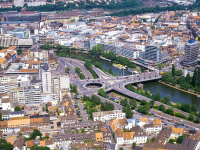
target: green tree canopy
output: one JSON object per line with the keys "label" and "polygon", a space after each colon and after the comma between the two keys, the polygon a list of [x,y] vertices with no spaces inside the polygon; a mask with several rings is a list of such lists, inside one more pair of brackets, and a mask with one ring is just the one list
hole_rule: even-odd
{"label": "green tree canopy", "polygon": [[129,119],[133,117],[133,112],[131,110],[130,105],[126,105],[125,107],[124,105],[122,110],[125,114],[126,112],[126,118]]}
{"label": "green tree canopy", "polygon": [[91,102],[92,100],[96,105],[100,105],[101,101],[99,97],[96,95],[92,94],[91,98]]}
{"label": "green tree canopy", "polygon": [[176,141],[177,141],[178,144],[181,144],[184,139],[184,136],[179,136]]}
{"label": "green tree canopy", "polygon": [[31,147],[30,150],[50,150],[50,148],[45,146],[41,146],[35,145]]}
{"label": "green tree canopy", "polygon": [[16,111],[21,111],[22,110],[21,107],[17,106],[13,109]]}
{"label": "green tree canopy", "polygon": [[111,103],[106,101],[104,104],[102,101],[100,107],[101,111],[111,111],[115,109],[114,105]]}
{"label": "green tree canopy", "polygon": [[41,137],[42,135],[42,134],[38,129],[34,129],[34,130],[30,135],[30,139],[34,139],[38,136]]}
{"label": "green tree canopy", "polygon": [[120,103],[123,107],[124,106],[128,105],[128,100],[126,99],[121,99]]}
{"label": "green tree canopy", "polygon": [[176,65],[172,64],[172,75],[175,76],[176,74],[175,66]]}
{"label": "green tree canopy", "polygon": [[0,149],[3,150],[12,150],[13,149],[13,145],[10,143],[9,143],[4,139],[0,139]]}
{"label": "green tree canopy", "polygon": [[158,109],[161,111],[164,111],[165,110],[165,106],[163,105],[159,105]]}
{"label": "green tree canopy", "polygon": [[135,148],[136,146],[136,142],[133,142],[132,144],[132,148]]}
{"label": "green tree canopy", "polygon": [[161,63],[159,63],[158,66],[159,70],[163,68],[163,64]]}
{"label": "green tree canopy", "polygon": [[98,90],[98,94],[101,96],[105,97],[106,98],[107,97],[107,93],[105,92],[103,88],[101,88]]}
{"label": "green tree canopy", "polygon": [[130,99],[129,102],[130,105],[132,110],[135,110],[137,107],[137,103],[135,99]]}

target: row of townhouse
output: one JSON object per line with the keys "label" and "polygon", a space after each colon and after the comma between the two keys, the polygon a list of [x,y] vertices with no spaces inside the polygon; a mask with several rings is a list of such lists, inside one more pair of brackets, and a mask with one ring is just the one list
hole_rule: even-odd
{"label": "row of townhouse", "polygon": [[0,127],[3,133],[6,133],[19,132],[21,127],[33,127],[37,126],[40,129],[49,129],[50,127],[50,119],[49,115],[36,115],[34,116],[28,116],[20,117],[10,118],[9,120],[5,121],[0,121]]}
{"label": "row of townhouse", "polygon": [[63,96],[62,103],[62,108],[60,108],[63,112],[62,116],[61,117],[61,126],[63,129],[65,125],[68,124],[74,124],[78,123],[78,119],[76,114],[75,111],[74,104],[71,98],[66,94]]}
{"label": "row of townhouse", "polygon": [[69,147],[69,144],[74,143],[74,144],[85,143],[90,141],[97,142],[102,142],[111,143],[111,138],[112,134],[110,133],[109,129],[105,128],[103,128],[99,131],[101,132],[91,132],[75,133],[60,133],[52,136],[54,142],[54,146],[56,147],[60,147],[64,143],[68,143],[68,145]]}
{"label": "row of townhouse", "polygon": [[144,129],[140,126],[138,126],[131,128],[129,132],[124,132],[124,129],[126,129],[128,124],[127,123],[126,119],[117,119],[113,120],[109,122],[111,131],[114,133],[115,137],[116,144],[132,144],[133,142],[140,143],[146,143],[147,139],[147,135]]}
{"label": "row of townhouse", "polygon": [[44,140],[34,139],[36,140],[32,140],[26,141],[25,145],[27,150],[30,150],[32,146],[33,147],[35,145],[41,146],[45,146],[51,148],[49,149],[54,150],[55,146],[54,148],[54,143],[52,139],[47,140],[49,139]]}
{"label": "row of townhouse", "polygon": [[[124,128],[132,129],[130,128],[134,127],[138,125],[144,128],[147,133],[151,133],[155,132],[158,133],[160,132],[162,128],[162,124],[160,119],[157,119],[153,120],[150,124],[147,117],[140,117],[142,118],[127,119],[127,126]],[[93,114],[93,121],[103,121],[103,122],[115,119],[125,119],[125,113],[122,112],[122,110],[114,110],[112,111],[95,112]]]}
{"label": "row of townhouse", "polygon": [[97,131],[101,129],[104,125],[104,123],[100,121],[85,121],[78,123],[64,124],[63,127],[64,131],[67,132],[78,131],[76,130],[80,131],[84,131],[82,130],[87,131]]}
{"label": "row of townhouse", "polygon": [[49,139],[44,140],[40,140],[38,139],[26,141],[25,140],[22,136],[18,136],[20,137],[17,137],[13,145],[13,150],[30,150],[31,148],[32,147],[36,145],[39,146],[44,146],[48,147],[52,150],[54,149],[54,144],[52,139],[48,140]]}
{"label": "row of townhouse", "polygon": [[93,118],[93,121],[106,121],[114,119],[125,119],[125,113],[122,112],[122,110],[112,110],[114,111],[109,111],[97,112],[93,112],[93,116],[92,114]]}
{"label": "row of townhouse", "polygon": [[0,65],[1,65],[0,69],[5,69],[16,59],[17,55],[17,47],[13,46],[9,47],[8,49],[4,49],[0,50]]}

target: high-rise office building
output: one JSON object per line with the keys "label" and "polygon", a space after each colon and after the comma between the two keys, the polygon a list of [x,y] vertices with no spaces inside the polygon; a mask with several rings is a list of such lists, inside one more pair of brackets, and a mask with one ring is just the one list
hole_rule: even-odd
{"label": "high-rise office building", "polygon": [[185,45],[185,57],[183,63],[183,65],[188,67],[197,65],[197,60],[199,48],[198,41],[192,40],[192,39],[188,41]]}

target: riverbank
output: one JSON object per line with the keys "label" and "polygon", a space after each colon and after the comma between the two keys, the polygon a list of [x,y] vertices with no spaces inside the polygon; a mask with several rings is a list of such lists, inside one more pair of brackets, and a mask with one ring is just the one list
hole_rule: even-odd
{"label": "riverbank", "polygon": [[197,95],[199,94],[189,91],[185,91],[187,90],[182,89],[179,87],[166,83],[160,80],[158,82],[162,83],[163,84],[171,87],[181,91],[184,92],[194,95],[198,96]]}

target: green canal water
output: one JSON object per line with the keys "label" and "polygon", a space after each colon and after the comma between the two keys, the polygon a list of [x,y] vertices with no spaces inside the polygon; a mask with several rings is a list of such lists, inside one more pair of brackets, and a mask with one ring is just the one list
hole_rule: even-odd
{"label": "green canal water", "polygon": [[177,103],[179,100],[179,103],[185,103],[192,104],[196,104],[198,108],[199,111],[200,109],[200,98],[199,98],[195,95],[184,92],[173,88],[159,82],[155,81],[156,82],[152,82],[144,83],[144,89],[145,91],[148,90],[151,92],[149,93],[156,94],[158,90],[159,91],[162,98],[167,97],[165,96],[170,95],[171,97],[171,101]]}

